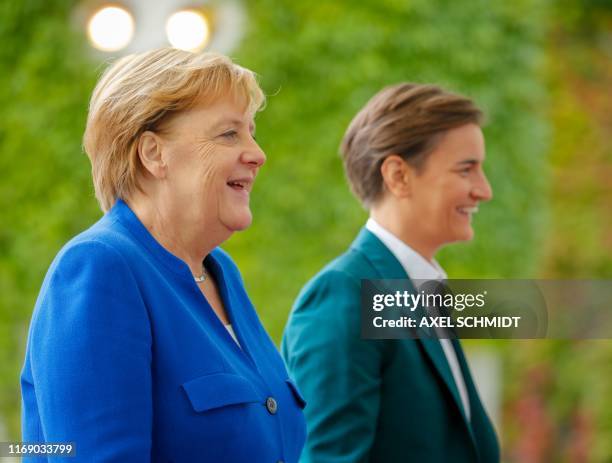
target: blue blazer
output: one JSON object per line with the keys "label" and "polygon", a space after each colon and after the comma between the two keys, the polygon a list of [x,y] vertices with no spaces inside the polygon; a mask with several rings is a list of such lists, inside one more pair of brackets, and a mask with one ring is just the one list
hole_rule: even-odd
{"label": "blue blazer", "polygon": [[27,442],[75,442],[77,456],[69,462],[297,462],[305,439],[304,400],[288,376],[279,353],[262,326],[245,291],[238,269],[226,253],[217,247],[205,261],[213,273],[240,346],[233,339],[200,292],[187,265],[162,247],[121,199],[99,222],[69,242],[55,258],[45,279],[33,313],[21,379],[23,440]]}

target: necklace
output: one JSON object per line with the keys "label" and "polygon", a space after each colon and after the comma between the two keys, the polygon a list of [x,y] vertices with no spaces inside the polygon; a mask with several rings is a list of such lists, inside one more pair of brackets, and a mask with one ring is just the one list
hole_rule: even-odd
{"label": "necklace", "polygon": [[202,263],[202,271],[201,275],[197,276],[194,275],[194,279],[196,283],[202,283],[206,280],[207,276],[206,271],[204,265],[204,263]]}

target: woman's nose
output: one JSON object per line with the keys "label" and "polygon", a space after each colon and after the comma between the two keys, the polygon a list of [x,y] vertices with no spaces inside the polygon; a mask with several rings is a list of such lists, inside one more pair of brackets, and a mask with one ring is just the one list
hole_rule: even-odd
{"label": "woman's nose", "polygon": [[486,176],[483,172],[478,181],[474,186],[472,190],[472,196],[473,196],[480,201],[488,201],[492,199],[493,195],[492,189],[490,184]]}
{"label": "woman's nose", "polygon": [[266,155],[254,139],[253,139],[243,153],[242,157],[242,161],[253,166],[258,167],[262,166],[266,160]]}

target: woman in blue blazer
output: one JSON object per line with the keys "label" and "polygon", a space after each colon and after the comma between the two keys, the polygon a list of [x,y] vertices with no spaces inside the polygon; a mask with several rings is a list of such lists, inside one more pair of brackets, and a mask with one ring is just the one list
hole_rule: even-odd
{"label": "woman in blue blazer", "polygon": [[91,161],[96,196],[106,214],[96,224],[70,241],[55,258],[45,279],[32,318],[21,381],[23,404],[23,441],[30,443],[74,442],[77,462],[297,462],[305,438],[304,401],[288,376],[278,352],[259,321],[234,262],[218,246],[234,233],[251,225],[249,195],[256,175],[266,157],[253,138],[253,116],[265,99],[252,73],[220,55],[164,49],[121,58],[105,72],[93,93],[83,144]]}

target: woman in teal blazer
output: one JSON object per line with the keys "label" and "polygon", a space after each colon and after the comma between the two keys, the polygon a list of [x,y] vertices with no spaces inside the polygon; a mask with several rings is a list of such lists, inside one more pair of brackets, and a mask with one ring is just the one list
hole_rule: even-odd
{"label": "woman in teal blazer", "polygon": [[289,370],[310,405],[306,411],[308,435],[301,461],[305,463],[333,462],[436,463],[494,463],[499,461],[499,450],[495,433],[481,403],[459,342],[446,339],[361,339],[361,279],[445,279],[445,274],[433,257],[440,247],[451,242],[472,239],[471,220],[479,202],[491,199],[491,189],[482,169],[484,145],[479,125],[481,113],[469,99],[445,91],[435,86],[404,83],[386,88],[373,97],[354,119],[348,129],[342,147],[347,177],[353,191],[370,213],[370,220],[347,251],[329,264],[303,288],[295,304],[283,337],[282,352]]}
{"label": "woman in teal blazer", "polygon": [[289,378],[281,358],[261,324],[245,290],[239,271],[228,255],[217,246],[250,223],[249,195],[255,176],[266,158],[253,138],[253,114],[264,98],[251,73],[222,56],[165,49],[122,58],[104,74],[92,97],[84,144],[92,162],[96,193],[106,214],[101,220],[69,242],[56,257],[47,274],[33,314],[21,380],[23,403],[23,441],[30,443],[72,442],[76,449],[75,462],[297,462],[305,438],[304,400]]}

